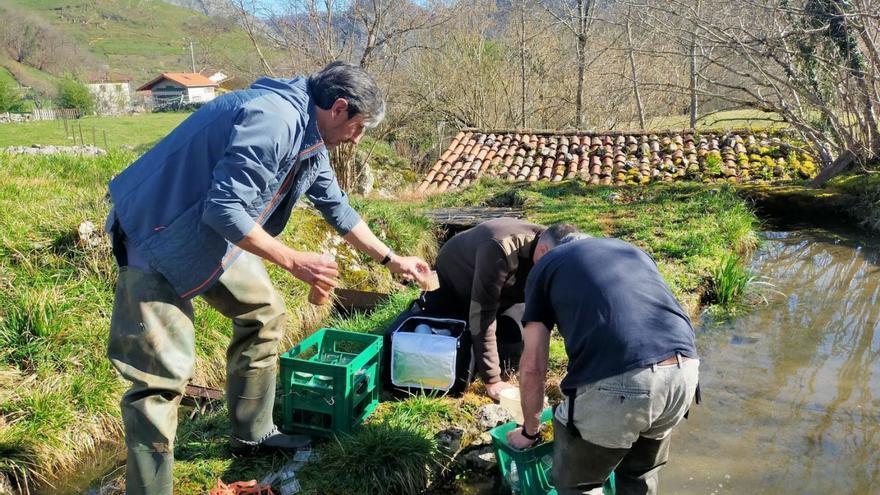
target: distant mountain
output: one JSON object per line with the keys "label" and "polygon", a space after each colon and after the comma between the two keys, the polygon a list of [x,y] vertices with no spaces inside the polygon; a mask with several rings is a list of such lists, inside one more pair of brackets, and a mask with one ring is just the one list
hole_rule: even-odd
{"label": "distant mountain", "polygon": [[238,11],[236,7],[227,0],[163,0],[166,2],[181,7],[209,16],[213,16],[228,17],[236,15]]}
{"label": "distant mountain", "polygon": [[[34,87],[43,92],[52,87],[54,79],[68,72],[83,75],[109,70],[130,77],[135,87],[151,79],[163,71],[183,71],[216,69],[243,79],[261,72],[249,39],[233,20],[222,15],[233,7],[225,0],[172,0],[191,3],[185,8],[158,0],[0,0],[0,66],[6,69],[22,84]],[[61,47],[72,55],[55,61],[38,53],[23,53],[18,47],[23,36],[30,36],[37,40],[49,36],[54,44],[35,44],[48,54]],[[12,24],[27,24],[29,29],[14,30]]]}

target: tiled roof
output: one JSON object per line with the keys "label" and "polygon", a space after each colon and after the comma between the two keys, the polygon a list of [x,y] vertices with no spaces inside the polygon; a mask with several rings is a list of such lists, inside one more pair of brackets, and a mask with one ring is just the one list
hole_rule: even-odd
{"label": "tiled roof", "polygon": [[153,86],[166,79],[177,83],[185,87],[217,87],[218,83],[214,82],[202,74],[194,73],[174,73],[166,72],[155,78],[137,89],[140,91],[151,90]]}
{"label": "tiled roof", "polygon": [[815,175],[815,159],[808,154],[796,151],[777,136],[743,130],[697,133],[693,131],[663,131],[641,132],[613,131],[599,133],[542,131],[483,131],[475,129],[464,129],[455,136],[447,149],[427,173],[419,188],[421,192],[439,192],[465,187],[482,176],[496,177],[509,181],[556,181],[578,178],[591,184],[613,185],[644,184],[656,181],[691,180],[706,182],[753,182]]}

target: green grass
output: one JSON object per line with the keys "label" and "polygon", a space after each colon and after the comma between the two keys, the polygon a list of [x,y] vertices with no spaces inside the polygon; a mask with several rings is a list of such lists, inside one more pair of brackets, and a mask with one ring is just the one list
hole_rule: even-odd
{"label": "green grass", "polygon": [[346,317],[336,314],[332,315],[326,323],[328,327],[343,329],[350,331],[364,333],[383,334],[389,324],[406,309],[419,294],[418,288],[409,288],[392,294],[387,301],[374,310],[368,313],[356,312]]}
{"label": "green grass", "polygon": [[[105,350],[115,279],[115,269],[108,244],[86,249],[77,242],[77,227],[85,220],[101,226],[109,208],[104,198],[107,181],[136,157],[130,152],[114,152],[103,158],[56,156],[35,158],[0,154],[0,300],[0,419],[0,452],[4,452],[0,474],[13,478],[27,474],[32,485],[40,476],[64,478],[65,474],[93,455],[101,442],[119,442],[120,431],[118,400],[125,386],[106,359]],[[396,210],[391,203],[358,202],[361,214],[379,233],[382,228],[395,229],[384,236],[397,251],[429,256],[435,242],[426,221],[406,203]],[[232,330],[228,321],[197,299],[195,316],[197,368],[193,383],[217,387],[223,386],[226,345]],[[276,267],[270,267],[270,276],[290,308],[284,348],[301,339],[325,317],[328,309],[306,303],[307,287]],[[298,248],[319,250],[332,245],[338,237],[313,209],[298,208],[282,239]],[[395,292],[398,286],[383,268],[339,247],[342,257],[347,260],[340,282],[346,286]],[[187,462],[186,456],[180,463],[182,487],[199,472],[207,478],[223,476],[225,459]],[[200,493],[206,486],[193,481],[191,493]],[[352,269],[353,261],[358,259],[361,269]]]}
{"label": "green grass", "polygon": [[376,494],[405,495],[421,493],[430,482],[432,469],[439,468],[437,441],[425,436],[418,428],[393,426],[386,423],[370,423],[351,434],[330,442],[321,452],[320,460],[308,463],[298,475],[308,494],[345,495],[371,495]]}
{"label": "green grass", "polygon": [[10,71],[4,67],[0,66],[0,83],[5,83],[9,85],[14,88],[17,88],[19,84],[18,82]]}
{"label": "green grass", "polygon": [[735,304],[740,303],[752,284],[755,278],[736,256],[728,256],[712,271],[713,277],[707,295],[707,303],[720,305],[725,308],[732,308]]}
{"label": "green grass", "polygon": [[[742,128],[748,128],[759,130],[778,128],[788,126],[784,122],[780,122],[779,116],[773,113],[763,112],[758,110],[745,109],[741,110],[732,110],[714,113],[697,120],[697,129]],[[682,129],[690,127],[690,115],[672,115],[670,116],[649,118],[646,122],[646,129]],[[634,122],[618,127],[626,129],[638,129],[638,123]]]}
{"label": "green grass", "polygon": [[54,95],[57,82],[57,78],[45,72],[39,70],[35,68],[18,62],[5,56],[5,54],[0,54],[0,66],[15,79],[16,84],[32,88],[43,95],[47,94]]}
{"label": "green grass", "polygon": [[[225,60],[235,60],[238,65],[246,64],[252,50],[244,32],[233,25],[218,19],[211,19],[197,12],[156,0],[103,0],[99,2],[68,2],[60,0],[11,0],[14,6],[41,17],[77,41],[81,50],[88,50],[102,63],[133,78],[136,86],[153,78],[160,71],[190,71],[189,40],[194,39],[198,65],[222,65]],[[218,59],[218,51],[223,53]]]}
{"label": "green grass", "polygon": [[855,204],[849,208],[849,213],[855,218],[859,220],[862,226],[875,232],[880,232],[880,175],[871,173],[867,174],[851,174],[838,176],[830,180],[819,192],[841,193],[855,198]]}
{"label": "green grass", "polygon": [[[121,440],[118,401],[124,387],[104,355],[116,272],[107,245],[87,249],[77,243],[77,226],[85,219],[101,226],[108,207],[104,199],[106,181],[135,158],[134,153],[115,151],[103,158],[0,156],[0,328],[0,474],[19,479],[27,474],[32,485],[41,476],[60,479],[96,453],[102,441],[116,444]],[[426,209],[441,206],[515,203],[524,207],[530,219],[544,223],[572,221],[594,235],[620,236],[653,254],[676,295],[692,313],[717,274],[712,270],[730,255],[748,253],[755,245],[756,218],[731,187],[681,184],[664,184],[635,188],[589,187],[578,181],[524,186],[482,181],[470,189],[421,202],[351,199],[355,206],[377,234],[399,252],[418,254],[432,260],[436,249],[436,230],[423,214]],[[436,450],[435,434],[450,425],[470,426],[475,410],[486,401],[476,386],[461,399],[416,396],[382,402],[364,430],[315,447],[323,462],[309,466],[302,476],[305,493],[367,493],[387,486],[387,493],[415,493],[441,474],[450,454]],[[386,271],[342,243],[312,208],[297,208],[282,238],[294,248],[337,253],[344,287],[393,293],[393,297],[372,314],[343,318],[306,303],[307,287],[276,267],[269,266],[270,276],[287,303],[289,318],[283,350],[321,325],[378,333],[416,294],[393,281]],[[181,422],[175,471],[178,494],[202,493],[217,481],[259,478],[288,461],[283,455],[245,459],[231,456],[226,445],[228,421],[223,410]],[[196,300],[196,341],[197,369],[194,383],[222,387],[226,346],[231,330],[228,320]],[[551,367],[557,379],[566,366],[562,342],[555,341],[551,354]]]}
{"label": "green grass", "polygon": [[98,147],[104,148],[104,134],[106,130],[108,143],[111,149],[126,145],[139,149],[143,149],[160,140],[187,117],[190,113],[149,113],[140,115],[126,116],[86,117],[75,120],[69,120],[67,133],[63,121],[41,121],[0,125],[0,147],[13,146],[28,146],[33,144],[50,145],[72,145],[80,142],[79,128],[82,127],[82,135],[86,143],[93,144],[92,128],[94,129]]}
{"label": "green grass", "polygon": [[590,235],[618,237],[634,244],[653,256],[673,292],[691,314],[696,314],[700,301],[712,278],[712,269],[731,253],[750,254],[758,242],[756,234],[757,222],[755,215],[731,186],[684,183],[655,184],[650,187],[598,187],[575,181],[511,186],[501,182],[485,180],[466,190],[432,198],[431,204],[442,206],[517,204],[525,208],[528,219],[547,225],[558,222],[574,223]]}

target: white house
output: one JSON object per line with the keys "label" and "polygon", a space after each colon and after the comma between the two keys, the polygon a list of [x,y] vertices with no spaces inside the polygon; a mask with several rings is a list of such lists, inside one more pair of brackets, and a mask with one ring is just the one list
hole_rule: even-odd
{"label": "white house", "polygon": [[96,104],[96,110],[99,115],[111,115],[124,113],[131,109],[131,98],[130,79],[123,75],[116,73],[107,72],[99,74],[92,75],[86,85],[95,98]]}
{"label": "white house", "polygon": [[147,93],[157,105],[172,103],[201,103],[213,100],[215,96],[215,89],[220,85],[201,74],[195,73],[162,73],[161,75],[140,87],[136,91]]}
{"label": "white house", "polygon": [[219,85],[228,80],[232,77],[228,75],[221,71],[208,71],[211,75],[207,76],[210,80],[215,82]]}

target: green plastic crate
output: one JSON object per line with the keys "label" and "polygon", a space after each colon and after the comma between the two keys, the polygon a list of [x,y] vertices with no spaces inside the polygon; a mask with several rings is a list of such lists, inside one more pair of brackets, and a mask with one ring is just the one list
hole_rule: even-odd
{"label": "green plastic crate", "polygon": [[[510,422],[492,429],[490,433],[498,461],[502,481],[509,486],[508,478],[512,463],[516,463],[520,486],[520,492],[524,495],[556,495],[557,493],[551,482],[551,476],[553,448],[553,441],[547,442],[520,451],[507,444],[507,433],[519,426],[514,422]],[[613,472],[603,486],[603,495],[615,495],[614,480]],[[553,415],[551,408],[547,408],[542,412],[541,422],[551,422]]]}
{"label": "green plastic crate", "polygon": [[349,433],[369,416],[378,405],[382,336],[371,335],[323,327],[281,356],[282,394],[282,427],[285,431],[327,436],[337,433]]}

